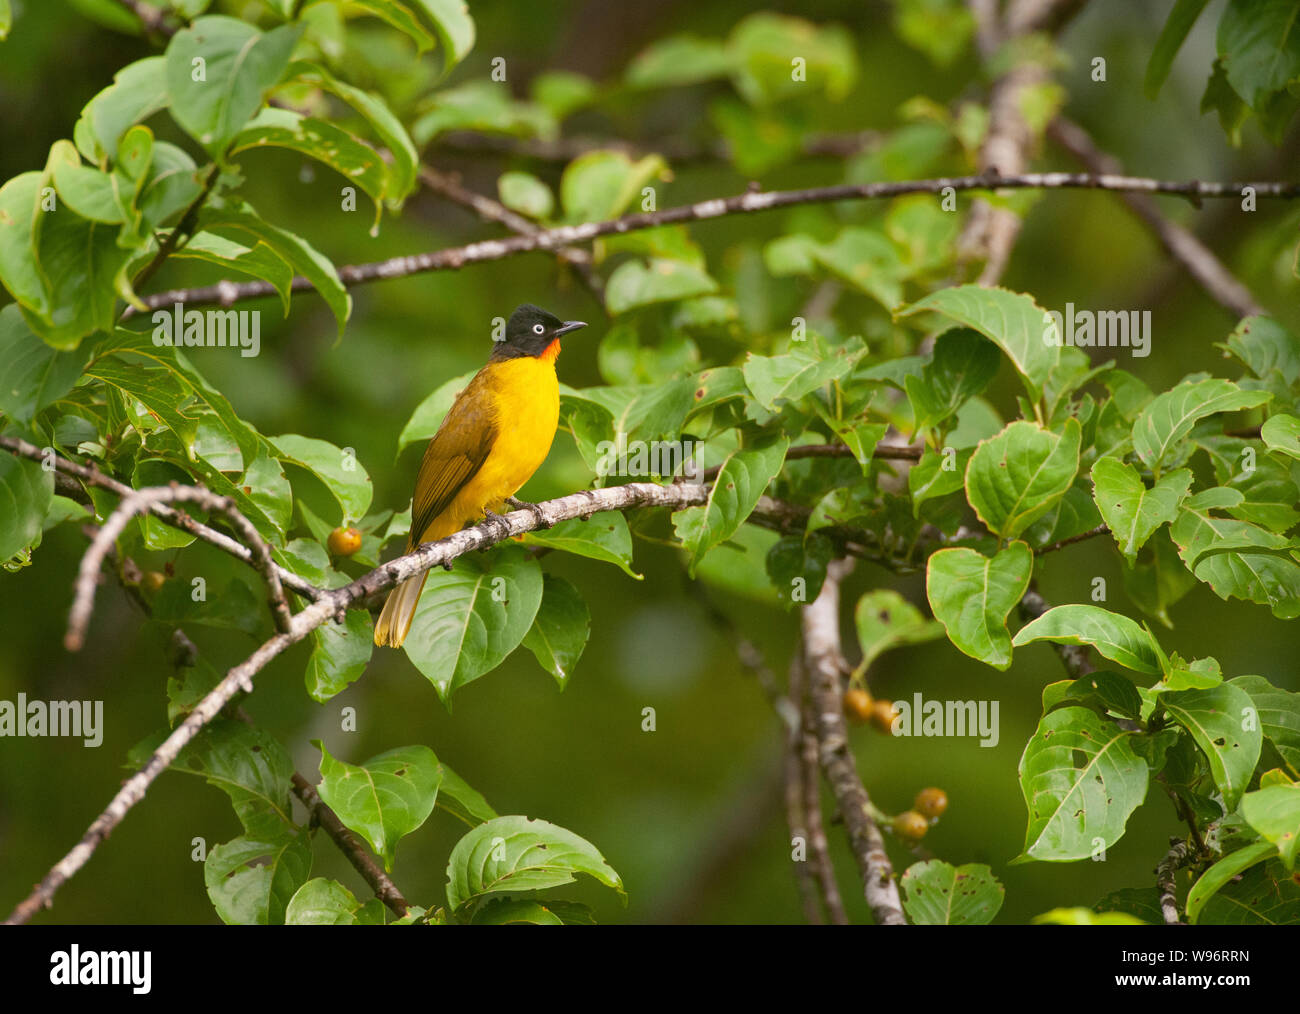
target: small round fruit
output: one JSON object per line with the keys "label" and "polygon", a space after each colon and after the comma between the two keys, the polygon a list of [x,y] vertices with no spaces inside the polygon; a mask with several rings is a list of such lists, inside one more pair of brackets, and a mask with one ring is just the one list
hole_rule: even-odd
{"label": "small round fruit", "polygon": [[941,789],[936,787],[927,787],[919,791],[914,800],[914,810],[929,818],[938,818],[945,812],[948,806],[948,799],[945,792]]}
{"label": "small round fruit", "polygon": [[898,815],[893,819],[892,826],[894,831],[901,837],[912,840],[919,840],[925,835],[929,827],[929,822],[922,814],[910,809]]}
{"label": "small round fruit", "polygon": [[847,716],[856,721],[865,723],[871,719],[873,699],[867,691],[855,687],[847,690],[843,698],[843,707]]}
{"label": "small round fruit", "polygon": [[891,701],[877,698],[872,705],[870,720],[879,731],[886,733],[891,733],[894,720],[898,717],[898,713]]}
{"label": "small round fruit", "polygon": [[147,571],[143,576],[141,580],[142,587],[150,594],[157,594],[161,589],[167,580],[166,575],[158,571]]}
{"label": "small round fruit", "polygon": [[331,554],[335,556],[351,556],[359,550],[362,544],[362,533],[357,528],[349,526],[336,528],[331,533],[328,539],[328,547]]}

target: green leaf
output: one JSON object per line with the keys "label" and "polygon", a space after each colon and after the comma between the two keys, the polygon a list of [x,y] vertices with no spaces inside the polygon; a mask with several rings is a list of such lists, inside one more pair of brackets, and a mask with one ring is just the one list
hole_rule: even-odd
{"label": "green leaf", "polygon": [[1209,900],[1201,911],[1197,923],[1205,925],[1266,925],[1289,926],[1300,922],[1300,886],[1279,860],[1274,859],[1252,866],[1243,874],[1222,887]]}
{"label": "green leaf", "polygon": [[470,786],[444,763],[440,763],[442,780],[436,805],[472,827],[496,817],[497,813],[487,802],[484,797]]}
{"label": "green leaf", "polygon": [[590,636],[590,612],[581,594],[572,583],[561,577],[545,574],[543,598],[531,628],[523,639],[523,645],[531,651],[543,667],[554,676],[561,690],[565,688]]}
{"label": "green leaf", "polygon": [[1006,627],[1007,616],[1025,594],[1032,574],[1034,554],[1024,542],[1015,541],[990,559],[970,548],[942,549],[932,554],[927,561],[926,586],[927,597],[936,618],[945,628],[952,643],[962,652],[1000,670],[1006,670],[1011,664],[1012,642]]}
{"label": "green leaf", "polygon": [[1025,379],[1027,387],[1035,397],[1039,397],[1060,357],[1060,333],[1053,319],[1028,296],[997,288],[988,288],[977,285],[964,285],[940,290],[899,311],[897,316],[906,316],[925,311],[938,313],[959,324],[975,329],[998,345],[1010,358]]}
{"label": "green leaf", "polygon": [[543,546],[615,565],[631,577],[640,580],[642,576],[632,569],[632,537],[624,515],[619,512],[604,512],[585,521],[576,519],[561,522],[549,529],[532,531],[521,537],[524,544]]}
{"label": "green leaf", "polygon": [[385,920],[382,903],[376,898],[364,903],[360,902],[346,887],[329,878],[314,878],[301,886],[290,900],[286,909],[284,921],[286,925],[382,925]]}
{"label": "green leaf", "polygon": [[931,362],[926,365],[920,377],[909,376],[904,379],[905,390],[912,405],[916,430],[936,427],[954,413],[970,398],[980,393],[995,376],[1000,362],[998,348],[976,332],[968,329],[957,329],[941,335],[936,341]]}
{"label": "green leaf", "polygon": [[43,316],[49,316],[50,297],[36,257],[40,226],[48,212],[42,209],[42,189],[49,184],[47,175],[33,171],[19,174],[0,186],[0,281],[13,297],[31,311]]}
{"label": "green leaf", "polygon": [[380,19],[407,35],[416,45],[417,55],[421,55],[435,46],[435,38],[423,26],[414,13],[403,3],[393,0],[348,0],[350,7],[363,11]]}
{"label": "green leaf", "polygon": [[1224,799],[1225,812],[1230,813],[1235,810],[1252,776],[1261,751],[1262,737],[1253,701],[1243,689],[1227,683],[1209,688],[1163,693],[1159,700],[1174,720],[1189,732],[1209,762],[1211,774]]}
{"label": "green leaf", "polygon": [[887,310],[893,311],[902,301],[902,282],[913,273],[902,259],[898,249],[885,235],[876,229],[856,226],[849,226],[841,230],[832,242],[814,246],[812,251],[818,263],[849,284],[871,296]]}
{"label": "green leaf", "polygon": [[316,475],[328,488],[340,505],[345,520],[352,521],[364,517],[369,507],[373,490],[370,478],[354,456],[326,441],[293,434],[284,434],[270,439],[280,458],[304,468]]}
{"label": "green leaf", "polygon": [[285,831],[271,838],[243,836],[210,849],[204,866],[204,879],[207,893],[218,915],[226,924],[245,925],[279,925],[285,922],[286,909],[295,893],[308,878],[312,864],[310,837],[305,832]]}
{"label": "green leaf", "polygon": [[1131,670],[1149,674],[1159,674],[1161,670],[1159,648],[1152,635],[1127,616],[1088,604],[1071,604],[1052,608],[1025,626],[1016,635],[1012,644],[1018,647],[1041,639],[1063,644],[1091,645],[1103,656]]}
{"label": "green leaf", "polygon": [[900,881],[903,908],[912,923],[918,925],[984,925],[990,923],[1002,906],[1006,892],[987,865],[972,863],[957,867],[939,860],[929,860],[911,865],[904,873]]}
{"label": "green leaf", "polygon": [[1289,769],[1293,777],[1300,778],[1300,695],[1277,687],[1264,677],[1256,675],[1246,675],[1234,679],[1228,682],[1248,693],[1257,709],[1261,730],[1264,736],[1273,746]]}
{"label": "green leaf", "polygon": [[786,437],[778,437],[758,446],[733,452],[723,462],[720,473],[709,491],[708,501],[705,505],[686,508],[673,514],[674,530],[688,555],[690,573],[693,577],[700,561],[709,550],[731,537],[751,514],[769,483],[781,470],[789,443]]}
{"label": "green leaf", "polygon": [[542,598],[542,578],[539,566],[520,546],[497,547],[489,557],[459,557],[452,571],[431,571],[404,646],[410,660],[432,682],[445,704],[457,690],[495,668],[521,643],[533,623]]}
{"label": "green leaf", "polygon": [[0,309],[0,410],[13,419],[24,424],[30,422],[37,412],[56,401],[69,391],[79,378],[88,358],[87,348],[69,352],[57,351],[36,336],[28,326],[15,303]]}
{"label": "green leaf", "polygon": [[1123,835],[1128,817],[1145,798],[1148,782],[1148,765],[1132,750],[1134,735],[1086,708],[1067,707],[1046,714],[1026,747],[1019,766],[1021,788],[1030,814],[1023,857],[1045,861],[1073,861],[1094,855],[1099,840],[1103,848],[1111,848]]}
{"label": "green leaf", "polygon": [[432,24],[442,48],[443,59],[442,74],[446,76],[469,52],[476,42],[476,28],[465,0],[412,0]]}
{"label": "green leaf", "polygon": [[1261,436],[1265,444],[1269,449],[1296,460],[1300,460],[1300,418],[1284,414],[1272,415],[1261,427]]}
{"label": "green leaf", "polygon": [[178,124],[211,155],[220,156],[230,142],[264,103],[266,92],[281,79],[303,28],[298,25],[285,25],[265,33],[238,19],[221,16],[201,17],[173,37],[166,51],[166,80],[171,111]]}
{"label": "green leaf", "polygon": [[1181,469],[1163,476],[1149,489],[1133,467],[1114,457],[1102,457],[1094,463],[1091,474],[1094,486],[1093,497],[1098,509],[1127,560],[1132,564],[1138,551],[1161,525],[1172,523],[1178,517],[1178,508],[1188,493],[1192,478],[1191,470]]}
{"label": "green leaf", "polygon": [[884,652],[903,645],[927,642],[943,635],[944,629],[941,624],[928,620],[909,602],[896,592],[888,589],[876,589],[866,593],[859,599],[854,612],[856,629],[863,656],[860,668],[865,671],[874,659]]}
{"label": "green leaf", "polygon": [[397,845],[401,838],[421,827],[435,806],[442,775],[437,757],[428,747],[420,745],[404,747],[382,753],[356,766],[333,758],[318,739],[312,742],[321,751],[319,795],[349,829],[361,835],[382,858],[386,869],[391,872]]}
{"label": "green leaf", "polygon": [[965,473],[965,485],[969,502],[990,531],[1002,538],[1014,538],[1052,509],[1071,487],[1078,469],[1081,432],[1078,422],[1072,417],[1067,419],[1062,434],[1056,434],[1028,421],[1016,420],[994,437],[980,442],[970,460]]}
{"label": "green leaf", "polygon": [[1134,720],[1139,719],[1142,708],[1142,700],[1134,683],[1122,674],[1107,670],[1092,672],[1075,680],[1066,689],[1065,698],[1086,701],[1096,701],[1105,709]]}
{"label": "green leaf", "polygon": [[1229,82],[1240,97],[1257,112],[1261,112],[1272,97],[1300,77],[1300,31],[1295,4],[1290,0],[1229,0],[1218,27],[1217,51],[1224,64]]}
{"label": "green leaf", "polygon": [[170,256],[201,260],[269,282],[280,296],[284,314],[288,314],[294,270],[268,243],[258,240],[249,246],[209,232],[199,232]]}
{"label": "green leaf", "polygon": [[680,34],[657,40],[636,56],[628,66],[624,75],[624,82],[629,88],[644,89],[688,85],[727,76],[737,64],[734,54],[720,42],[687,34]]}
{"label": "green leaf", "polygon": [[[248,837],[264,843],[279,840],[287,829],[294,829],[290,799],[290,783],[293,765],[285,748],[269,733],[236,720],[219,718],[213,721],[187,745],[169,770],[202,778],[228,795]],[[129,758],[133,764],[142,765],[165,736],[161,734],[146,740],[131,750]]]}
{"label": "green leaf", "polygon": [[462,913],[474,902],[494,893],[535,891],[573,882],[579,873],[588,875],[626,897],[622,881],[592,844],[572,832],[545,821],[518,816],[505,816],[490,820],[469,831],[452,850],[447,867],[448,882],[447,886],[448,908]]}
{"label": "green leaf", "polygon": [[1148,99],[1154,100],[1168,75],[1173,62],[1191,29],[1209,0],[1177,0],[1165,23],[1149,58],[1144,81],[1144,90]]}
{"label": "green leaf", "polygon": [[116,160],[119,142],[128,129],[167,106],[166,58],[154,55],[132,63],[115,73],[113,83],[99,92],[84,106],[74,131],[77,147],[89,162],[100,163],[105,159]]}
{"label": "green leaf", "polygon": [[9,0],[0,0],[0,42],[6,39],[12,26],[12,12]]}
{"label": "green leaf", "polygon": [[269,107],[263,110],[245,125],[229,142],[229,155],[233,156],[248,150],[266,147],[280,147],[311,157],[333,169],[349,183],[359,187],[375,202],[376,220],[380,212],[380,205],[389,195],[389,170],[377,151],[356,136],[327,121],[303,116],[295,111]]}
{"label": "green leaf", "polygon": [[315,700],[323,703],[339,693],[363,674],[371,658],[373,646],[373,623],[368,612],[361,610],[349,610],[343,624],[328,622],[315,629],[310,636],[312,649],[305,671],[306,692]]}
{"label": "green leaf", "polygon": [[770,411],[779,411],[780,403],[795,401],[844,376],[862,356],[864,349],[851,350],[841,345],[832,355],[820,356],[807,349],[799,348],[789,353],[770,357],[749,353],[742,368],[745,382],[760,404]]}
{"label": "green leaf", "polygon": [[1155,469],[1190,431],[1197,421],[1215,413],[1257,407],[1267,402],[1271,396],[1267,392],[1242,390],[1234,383],[1219,378],[1185,382],[1156,397],[1143,409],[1134,423],[1133,434],[1134,447],[1142,462]]}
{"label": "green leaf", "polygon": [[201,217],[202,228],[233,232],[264,242],[293,268],[296,273],[306,278],[326,302],[338,322],[340,337],[351,311],[352,301],[332,263],[301,237],[265,222],[248,204],[236,202],[221,208],[206,207]]}
{"label": "green leaf", "polygon": [[533,219],[547,219],[554,209],[554,196],[547,184],[532,174],[519,171],[508,171],[498,178],[498,192],[501,202],[507,207]]}
{"label": "green leaf", "polygon": [[1032,923],[1036,925],[1144,925],[1143,919],[1126,912],[1096,912],[1090,909],[1079,907],[1068,908],[1058,907],[1033,918]]}
{"label": "green leaf", "polygon": [[1294,869],[1297,850],[1300,846],[1300,784],[1272,785],[1242,796],[1241,812],[1247,823],[1269,842],[1276,846],[1284,864],[1288,870]]}
{"label": "green leaf", "polygon": [[717,282],[703,270],[682,261],[654,258],[647,261],[635,260],[626,261],[613,271],[606,284],[605,301],[609,313],[616,316],[632,309],[656,303],[678,300],[718,291]]}
{"label": "green leaf", "polygon": [[54,472],[45,470],[39,462],[18,458],[7,452],[0,455],[0,564],[28,548],[41,537],[43,522],[52,502]]}
{"label": "green leaf", "polygon": [[1300,339],[1275,320],[1260,315],[1244,318],[1225,342],[1216,346],[1229,352],[1249,368],[1256,377],[1265,378],[1276,369],[1289,385],[1300,379]]}
{"label": "green leaf", "polygon": [[413,190],[417,182],[418,152],[405,127],[380,95],[365,91],[335,77],[321,66],[304,61],[291,64],[288,75],[295,80],[315,85],[335,95],[363,116],[381,143],[392,156],[392,161],[386,164],[387,185],[383,191],[391,207],[398,207],[403,199]]}
{"label": "green leaf", "polygon": [[1227,855],[1209,868],[1192,887],[1187,897],[1186,910],[1189,921],[1194,924],[1198,922],[1201,911],[1212,896],[1247,869],[1277,854],[1276,846],[1268,842],[1257,842]]}
{"label": "green leaf", "polygon": [[565,169],[561,179],[560,194],[567,222],[571,223],[598,222],[617,217],[625,212],[632,202],[641,197],[643,188],[665,173],[667,166],[660,156],[652,154],[634,161],[621,151],[598,150],[585,153],[572,161]]}
{"label": "green leaf", "polygon": [[543,904],[534,900],[502,898],[487,901],[474,915],[471,921],[475,925],[564,925],[563,920]]}
{"label": "green leaf", "polygon": [[921,505],[928,500],[951,494],[963,489],[965,472],[973,451],[967,449],[953,454],[941,453],[926,447],[920,459],[908,472],[908,484],[913,503],[913,517],[919,517]]}

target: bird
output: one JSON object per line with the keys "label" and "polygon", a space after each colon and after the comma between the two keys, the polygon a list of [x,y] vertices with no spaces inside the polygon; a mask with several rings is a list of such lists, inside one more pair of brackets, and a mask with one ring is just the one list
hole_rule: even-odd
{"label": "bird", "polygon": [[[584,321],[564,321],[531,303],[515,308],[484,366],[461,391],[425,451],[416,480],[406,552],[455,533],[471,521],[494,517],[506,505],[537,510],[534,505],[515,500],[514,495],[546,460],[558,425],[560,400],[556,367],[561,337],[586,326]],[[375,645],[400,647],[408,634],[428,572],[404,580],[389,593],[374,629]]]}

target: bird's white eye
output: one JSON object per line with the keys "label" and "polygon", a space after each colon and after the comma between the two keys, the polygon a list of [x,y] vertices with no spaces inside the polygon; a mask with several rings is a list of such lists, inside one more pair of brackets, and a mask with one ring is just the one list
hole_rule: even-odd
{"label": "bird's white eye", "polygon": [[545,331],[545,326],[541,323],[536,323],[533,327],[533,332],[538,335],[542,335]]}

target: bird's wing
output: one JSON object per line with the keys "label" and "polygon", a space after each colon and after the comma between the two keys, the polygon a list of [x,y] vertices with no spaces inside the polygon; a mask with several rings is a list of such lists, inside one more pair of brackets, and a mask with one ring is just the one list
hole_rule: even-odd
{"label": "bird's wing", "polygon": [[481,468],[493,445],[498,431],[492,408],[491,391],[484,374],[480,371],[457,397],[438,431],[427,447],[419,470],[413,502],[409,546],[414,547],[434,520],[450,505],[456,496]]}

